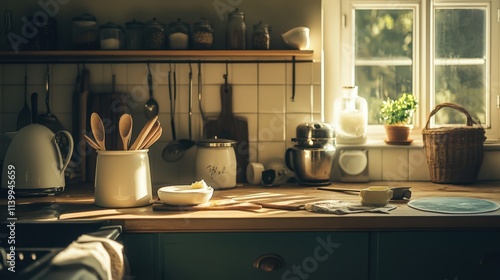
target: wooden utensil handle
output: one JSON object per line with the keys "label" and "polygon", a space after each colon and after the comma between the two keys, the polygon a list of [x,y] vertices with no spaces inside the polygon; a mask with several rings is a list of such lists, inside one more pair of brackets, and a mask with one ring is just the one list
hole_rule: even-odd
{"label": "wooden utensil handle", "polygon": [[232,100],[233,102],[232,94],[232,90],[231,85],[222,85],[221,88],[220,92],[221,100],[221,115],[225,118],[232,118],[233,111],[233,107]]}

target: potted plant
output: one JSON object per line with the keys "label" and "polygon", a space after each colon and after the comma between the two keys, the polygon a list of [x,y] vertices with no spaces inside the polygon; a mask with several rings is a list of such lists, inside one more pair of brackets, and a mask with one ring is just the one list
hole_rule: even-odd
{"label": "potted plant", "polygon": [[409,139],[409,135],[413,126],[412,125],[413,116],[418,104],[413,94],[408,93],[404,93],[396,100],[389,99],[383,102],[380,110],[380,114],[383,121],[387,136],[386,143],[391,144],[409,144],[413,140]]}

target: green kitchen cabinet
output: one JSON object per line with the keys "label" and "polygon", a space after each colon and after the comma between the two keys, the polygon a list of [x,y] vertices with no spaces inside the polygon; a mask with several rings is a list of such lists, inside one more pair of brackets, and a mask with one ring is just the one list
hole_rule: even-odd
{"label": "green kitchen cabinet", "polygon": [[398,231],[396,232],[386,232],[372,233],[371,240],[371,264],[372,280],[378,280],[423,279],[430,280],[437,279],[441,280],[484,279],[500,279],[500,232],[496,231],[414,231],[410,232]]}
{"label": "green kitchen cabinet", "polygon": [[311,279],[369,279],[369,234],[362,232],[340,232],[336,233],[326,232],[243,232],[241,233],[173,233],[151,234],[128,234],[125,238],[125,246],[131,269],[130,274],[135,279],[225,279],[254,280],[279,279],[288,280]]}

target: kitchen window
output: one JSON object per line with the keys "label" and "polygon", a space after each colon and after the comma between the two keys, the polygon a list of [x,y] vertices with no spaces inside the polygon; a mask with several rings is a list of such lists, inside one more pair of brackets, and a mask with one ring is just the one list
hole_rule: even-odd
{"label": "kitchen window", "polygon": [[[327,104],[339,95],[341,86],[356,84],[359,88],[359,95],[365,98],[369,105],[369,139],[384,138],[382,124],[378,114],[381,103],[388,98],[395,99],[403,93],[413,93],[419,99],[419,107],[414,123],[414,133],[419,135],[426,122],[430,111],[438,104],[445,102],[455,103],[467,109],[486,129],[488,139],[498,139],[498,128],[499,60],[499,0],[483,1],[447,1],[441,0],[397,1],[342,0],[337,6],[323,2],[324,14],[335,13],[334,9],[339,9],[337,13],[340,23],[336,23],[324,15],[325,41],[325,99]],[[439,125],[465,125],[465,119],[462,113],[447,108],[440,111],[432,121]],[[325,107],[325,114],[328,120],[328,107]],[[326,79],[333,75],[338,75],[333,79]],[[342,47],[338,48],[335,42],[339,42]],[[335,59],[336,65],[331,65]],[[327,55],[328,50],[333,52]]]}

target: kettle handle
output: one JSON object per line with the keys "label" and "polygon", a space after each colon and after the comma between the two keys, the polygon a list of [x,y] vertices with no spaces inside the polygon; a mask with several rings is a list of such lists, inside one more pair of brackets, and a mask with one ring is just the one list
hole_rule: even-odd
{"label": "kettle handle", "polygon": [[296,171],[295,170],[292,163],[291,159],[291,155],[293,151],[293,149],[292,148],[288,148],[286,151],[285,156],[285,163],[288,168],[292,171]]}
{"label": "kettle handle", "polygon": [[[73,153],[74,145],[73,139],[71,135],[68,131],[62,130],[56,133],[53,138],[53,142],[56,148],[58,156],[61,175],[64,172],[70,161]],[[57,143],[57,140],[56,135],[59,133],[63,133],[66,137],[69,143],[68,144],[68,151],[63,163],[62,155],[59,147]]]}

